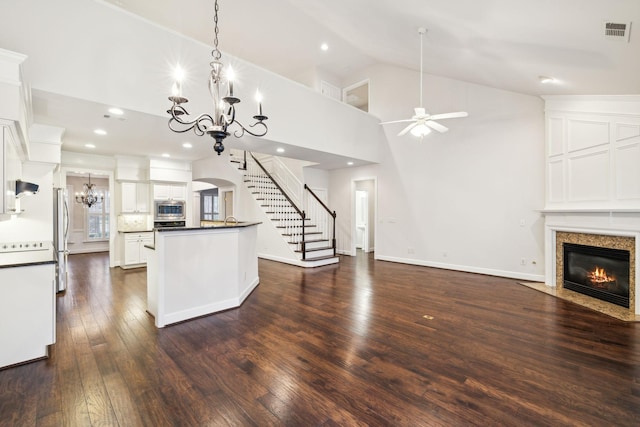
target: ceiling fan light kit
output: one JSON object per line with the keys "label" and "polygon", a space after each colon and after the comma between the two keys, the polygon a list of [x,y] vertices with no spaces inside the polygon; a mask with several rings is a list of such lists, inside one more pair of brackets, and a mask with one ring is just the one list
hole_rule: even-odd
{"label": "ceiling fan light kit", "polygon": [[423,40],[424,36],[427,32],[427,28],[421,27],[417,29],[420,36],[420,106],[414,109],[414,115],[409,119],[390,121],[380,123],[381,125],[405,122],[411,123],[399,132],[397,136],[403,136],[409,132],[414,136],[422,138],[427,135],[433,130],[442,133],[449,131],[447,127],[437,122],[436,120],[467,117],[468,112],[459,112],[445,113],[433,115],[427,113],[423,105]]}

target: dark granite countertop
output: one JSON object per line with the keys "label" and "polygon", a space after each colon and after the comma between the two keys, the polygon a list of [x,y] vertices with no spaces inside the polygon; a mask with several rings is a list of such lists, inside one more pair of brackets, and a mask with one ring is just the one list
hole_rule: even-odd
{"label": "dark granite countertop", "polygon": [[229,223],[225,225],[220,222],[212,222],[211,225],[204,225],[193,227],[178,227],[156,228],[155,230],[159,232],[175,232],[179,231],[202,230],[215,230],[237,228],[243,228],[256,225],[261,224],[261,222],[242,222],[242,221],[235,224],[233,223]]}

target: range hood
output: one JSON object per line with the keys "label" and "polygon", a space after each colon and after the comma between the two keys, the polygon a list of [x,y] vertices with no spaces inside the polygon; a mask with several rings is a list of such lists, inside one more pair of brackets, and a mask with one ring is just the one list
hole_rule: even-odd
{"label": "range hood", "polygon": [[39,189],[39,185],[32,183],[19,180],[16,180],[16,186],[15,193],[16,197],[21,197],[25,195],[32,195],[37,193]]}

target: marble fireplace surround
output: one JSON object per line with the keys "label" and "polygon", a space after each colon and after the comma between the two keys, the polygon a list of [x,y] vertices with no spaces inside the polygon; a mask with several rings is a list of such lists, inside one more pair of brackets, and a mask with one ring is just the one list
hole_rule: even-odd
{"label": "marble fireplace surround", "polygon": [[[640,321],[640,292],[636,292],[636,285],[638,281],[640,245],[640,211],[600,211],[596,210],[588,211],[560,211],[544,210],[545,218],[545,284],[554,295],[563,298],[626,321]],[[578,293],[564,289],[562,285],[562,246],[564,242],[629,250],[630,254],[630,300],[629,309]]]}

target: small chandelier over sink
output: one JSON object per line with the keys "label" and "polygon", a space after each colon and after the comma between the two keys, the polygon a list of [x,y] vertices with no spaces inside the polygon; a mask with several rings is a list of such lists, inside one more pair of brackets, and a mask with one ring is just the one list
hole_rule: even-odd
{"label": "small chandelier over sink", "polygon": [[230,66],[224,74],[227,79],[223,79],[223,65],[220,61],[221,53],[218,47],[218,1],[216,0],[214,20],[215,27],[214,34],[214,48],[211,53],[214,60],[210,62],[211,70],[208,84],[213,103],[213,114],[203,113],[190,120],[189,114],[182,104],[189,102],[187,98],[182,96],[182,71],[178,65],[176,69],[176,79],[172,87],[172,94],[168,99],[173,102],[171,108],[167,111],[171,116],[168,123],[170,129],[175,132],[182,133],[193,130],[195,134],[201,136],[208,133],[215,141],[213,148],[220,155],[224,150],[223,140],[231,134],[227,131],[229,126],[235,123],[241,128],[234,132],[234,136],[238,138],[246,133],[258,137],[266,135],[268,128],[264,122],[268,117],[262,114],[262,97],[259,91],[256,92],[256,100],[258,104],[258,114],[252,117],[256,121],[248,126],[251,128],[258,127],[252,132],[235,118],[235,104],[239,103],[240,99],[234,96],[233,85],[233,71]]}
{"label": "small chandelier over sink", "polygon": [[75,201],[83,205],[88,208],[92,207],[95,204],[101,203],[104,199],[103,195],[98,193],[95,189],[95,184],[91,184],[90,177],[89,173],[88,183],[83,184],[83,190],[81,193],[75,192]]}

